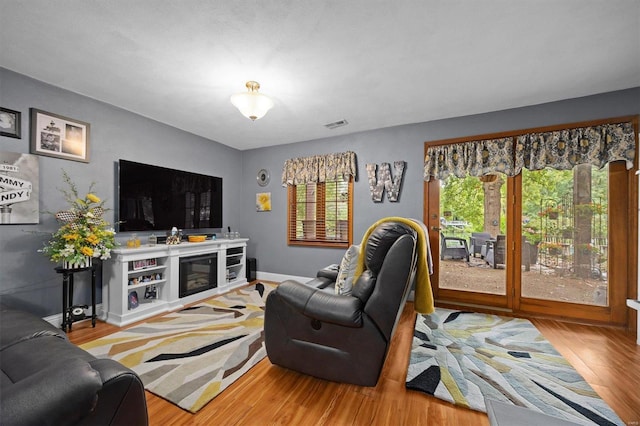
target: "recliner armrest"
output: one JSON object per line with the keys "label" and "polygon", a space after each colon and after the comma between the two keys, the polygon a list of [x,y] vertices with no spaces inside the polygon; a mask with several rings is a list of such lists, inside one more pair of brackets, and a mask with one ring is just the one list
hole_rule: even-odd
{"label": "recliner armrest", "polygon": [[341,295],[337,295],[316,289],[294,281],[289,280],[280,284],[276,290],[277,295],[281,297],[284,301],[306,316],[318,320],[348,327],[356,328],[362,326],[362,302],[356,297]]}
{"label": "recliner armrest", "polygon": [[334,282],[338,279],[337,278],[339,271],[339,265],[335,264],[336,265],[330,265],[318,271],[316,277],[321,278],[327,278]]}
{"label": "recliner armrest", "polygon": [[97,359],[90,362],[92,367],[99,372],[103,385],[102,389],[99,393],[99,399],[97,407],[84,424],[91,425],[98,423],[106,423],[116,425],[125,424],[129,425],[144,426],[148,424],[148,416],[144,386],[137,374],[121,364],[111,359]]}
{"label": "recliner armrest", "polygon": [[94,409],[97,399],[97,393],[102,387],[102,381],[99,374],[86,361],[78,359],[70,359],[60,363],[55,363],[20,381],[3,389],[2,402],[0,409],[0,423],[10,425],[62,425],[75,424],[90,413]]}

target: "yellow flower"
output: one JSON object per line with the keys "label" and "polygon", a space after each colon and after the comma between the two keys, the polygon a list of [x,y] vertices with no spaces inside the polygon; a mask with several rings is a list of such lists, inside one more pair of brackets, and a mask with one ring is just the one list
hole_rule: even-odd
{"label": "yellow flower", "polygon": [[92,187],[87,191],[85,197],[79,198],[76,186],[64,171],[63,178],[68,185],[69,190],[61,190],[70,206],[68,210],[56,213],[55,217],[63,225],[52,236],[51,240],[47,242],[42,250],[52,261],[57,262],[62,260],[77,263],[83,256],[99,257],[104,260],[110,257],[110,253],[117,245],[115,239],[115,232],[109,226],[108,222],[102,218],[105,210],[102,206],[102,200],[92,192]]}
{"label": "yellow flower", "polygon": [[266,193],[263,193],[258,195],[258,203],[262,211],[266,211],[271,210],[270,196]]}
{"label": "yellow flower", "polygon": [[86,198],[90,201],[94,203],[100,203],[101,201],[101,199],[94,194],[90,193],[89,192],[86,196]]}
{"label": "yellow flower", "polygon": [[91,244],[94,245],[98,243],[100,241],[98,237],[94,234],[91,234],[86,237],[86,241]]}

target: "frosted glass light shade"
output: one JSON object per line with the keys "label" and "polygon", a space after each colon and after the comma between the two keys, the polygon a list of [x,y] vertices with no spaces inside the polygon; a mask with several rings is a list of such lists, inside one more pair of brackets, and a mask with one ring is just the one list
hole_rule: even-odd
{"label": "frosted glass light shade", "polygon": [[266,96],[258,92],[259,87],[259,83],[250,81],[246,83],[248,90],[249,91],[232,95],[230,99],[231,103],[246,117],[254,121],[261,118],[272,108],[274,104],[272,100]]}

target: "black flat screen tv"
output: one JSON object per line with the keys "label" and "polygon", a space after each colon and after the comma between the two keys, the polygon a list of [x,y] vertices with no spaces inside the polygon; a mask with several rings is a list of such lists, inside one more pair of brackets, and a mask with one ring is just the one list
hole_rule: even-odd
{"label": "black flat screen tv", "polygon": [[118,213],[117,222],[119,232],[134,231],[165,231],[175,227],[182,230],[217,228],[222,228],[222,178],[139,163],[120,159],[118,166]]}

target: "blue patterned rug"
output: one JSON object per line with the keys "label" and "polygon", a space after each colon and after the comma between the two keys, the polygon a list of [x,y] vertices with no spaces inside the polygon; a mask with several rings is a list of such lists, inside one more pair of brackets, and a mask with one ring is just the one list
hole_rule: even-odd
{"label": "blue patterned rug", "polygon": [[574,422],[603,425],[625,425],[621,420],[580,375],[555,349],[528,320],[437,308],[434,314],[417,316],[406,383],[406,388],[424,392],[446,401],[478,411],[486,412],[484,398],[506,402]]}

